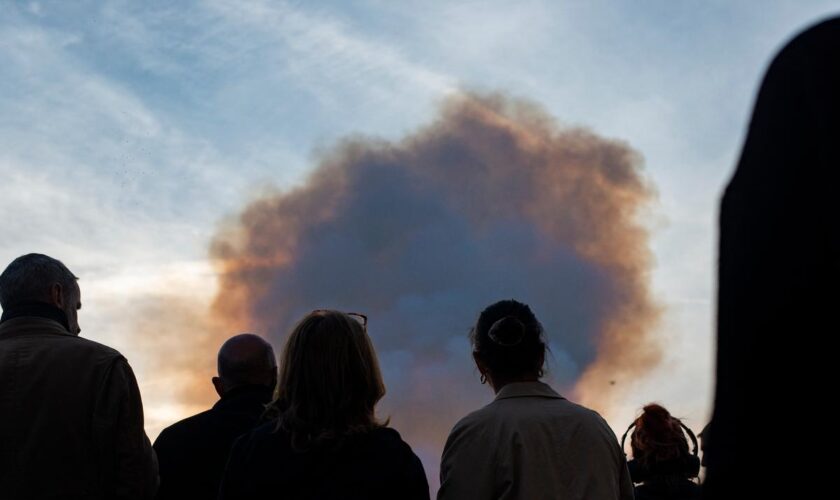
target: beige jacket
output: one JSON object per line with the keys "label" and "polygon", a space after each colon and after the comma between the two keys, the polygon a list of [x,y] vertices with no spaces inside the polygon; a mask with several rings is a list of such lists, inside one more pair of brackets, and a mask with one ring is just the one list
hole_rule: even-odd
{"label": "beige jacket", "polygon": [[71,334],[55,320],[37,317],[19,317],[0,323],[0,496],[4,499],[149,499],[154,497],[157,481],[157,463],[144,429],[142,405],[135,377],[125,358],[116,350]]}
{"label": "beige jacket", "polygon": [[492,403],[464,418],[456,424],[447,441],[441,462],[441,483],[438,500],[565,500],[570,499],[633,500],[633,487],[627,469],[625,456],[619,448],[615,434],[596,412],[567,401],[545,384],[540,382],[510,383],[501,389]]}

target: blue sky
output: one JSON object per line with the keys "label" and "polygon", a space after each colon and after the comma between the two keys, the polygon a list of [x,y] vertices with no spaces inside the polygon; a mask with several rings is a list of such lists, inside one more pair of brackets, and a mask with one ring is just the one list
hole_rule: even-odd
{"label": "blue sky", "polygon": [[669,349],[662,366],[630,392],[613,417],[617,429],[645,402],[659,399],[699,429],[710,408],[717,201],[740,148],[756,88],[772,54],[799,29],[839,9],[830,1],[468,2],[288,2],[211,0],[203,2],[0,2],[0,208],[4,221],[0,263],[34,250],[61,258],[83,279],[83,335],[120,347],[136,366],[146,402],[151,433],[187,410],[172,400],[142,355],[132,354],[139,341],[121,310],[162,289],[209,301],[214,292],[214,276],[206,258],[208,243],[220,223],[265,189],[286,190],[303,182],[322,151],[344,136],[361,134],[395,139],[434,118],[441,100],[459,89],[502,91],[538,102],[562,123],[589,127],[601,135],[625,140],[643,155],[646,171],[660,195],[647,214],[656,262],[651,278],[656,296],[667,308],[659,333]]}

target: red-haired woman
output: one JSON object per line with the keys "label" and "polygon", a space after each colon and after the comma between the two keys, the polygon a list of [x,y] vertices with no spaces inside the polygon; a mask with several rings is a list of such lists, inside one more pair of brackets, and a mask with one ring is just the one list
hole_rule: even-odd
{"label": "red-haired woman", "polygon": [[[631,443],[633,458],[628,464],[631,478],[635,484],[635,500],[692,500],[700,497],[700,486],[692,480],[699,474],[700,462],[696,453],[697,443],[691,431],[659,404],[650,404],[645,406],[641,415],[635,420]],[[690,451],[685,432],[693,439],[694,452]]]}

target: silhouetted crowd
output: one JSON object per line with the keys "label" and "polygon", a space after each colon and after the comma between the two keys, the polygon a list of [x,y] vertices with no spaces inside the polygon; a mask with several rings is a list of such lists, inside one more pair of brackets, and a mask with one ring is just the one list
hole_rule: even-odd
{"label": "silhouetted crowd", "polygon": [[[766,436],[746,431],[754,410],[772,403],[783,380],[768,364],[786,355],[806,355],[796,346],[773,342],[792,332],[815,333],[834,323],[840,267],[840,224],[802,214],[835,214],[840,106],[835,96],[840,85],[840,19],[823,22],[795,38],[772,63],[761,89],[741,160],[722,202],[721,223],[717,384],[714,417],[697,439],[692,431],[659,404],[648,404],[619,440],[598,413],[570,401],[541,381],[547,346],[545,331],[528,305],[514,300],[500,300],[481,311],[469,337],[480,380],[495,392],[495,401],[463,417],[452,429],[442,453],[438,499],[679,499],[772,496],[772,481],[750,484],[749,461],[770,451]],[[78,312],[82,306],[77,277],[59,260],[34,252],[13,260],[0,278],[0,499],[270,499],[429,499],[429,489],[422,463],[396,431],[375,417],[375,407],[386,391],[364,314],[319,309],[304,316],[288,335],[278,363],[271,345],[256,334],[239,334],[227,340],[218,351],[218,375],[211,380],[220,398],[212,408],[167,427],[152,446],[145,433],[140,392],[128,361],[116,350],[79,336]],[[805,467],[794,460],[801,496],[812,496]],[[828,362],[821,360],[793,379],[803,381],[823,375]],[[786,427],[804,431],[806,412],[786,416]],[[702,465],[709,467],[702,491],[697,479]],[[623,446],[629,433],[632,458],[628,463]],[[824,466],[809,463],[812,473]]]}
{"label": "silhouetted crowd", "polygon": [[[304,316],[287,336],[279,369],[271,344],[255,334],[241,334],[228,339],[218,351],[217,376],[211,380],[220,398],[213,408],[164,428],[152,448],[144,432],[142,406],[136,381],[126,360],[115,350],[79,336],[80,291],[76,277],[62,262],[42,254],[28,254],[15,259],[0,276],[0,377],[2,389],[4,492],[14,498],[208,498],[429,499],[429,489],[422,463],[396,431],[375,417],[375,407],[386,391],[364,315],[319,309]],[[693,480],[700,471],[696,440],[691,452],[680,422],[658,405],[649,405],[634,423],[630,468],[612,430],[596,412],[568,401],[541,380],[547,346],[542,326],[527,304],[505,299],[484,309],[469,334],[480,379],[497,393],[494,402],[464,417],[453,428],[442,455],[440,498],[604,498],[631,499],[636,481],[638,498],[676,498],[662,493],[677,492],[694,499],[699,487]]]}

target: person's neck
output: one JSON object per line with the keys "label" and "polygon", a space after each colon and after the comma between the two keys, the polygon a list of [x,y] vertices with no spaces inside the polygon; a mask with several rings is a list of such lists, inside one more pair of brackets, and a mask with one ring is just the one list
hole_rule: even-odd
{"label": "person's neck", "polygon": [[495,394],[497,394],[507,385],[512,383],[527,382],[535,382],[539,381],[539,377],[535,375],[525,375],[527,376],[516,377],[504,378],[500,380],[493,379],[492,384]]}
{"label": "person's neck", "polygon": [[270,387],[259,384],[242,384],[226,390],[222,396],[219,397],[222,399],[226,399],[247,393],[266,393],[270,394],[272,390]]}

